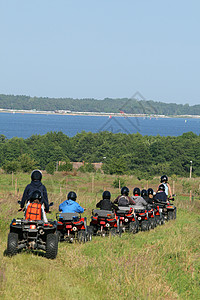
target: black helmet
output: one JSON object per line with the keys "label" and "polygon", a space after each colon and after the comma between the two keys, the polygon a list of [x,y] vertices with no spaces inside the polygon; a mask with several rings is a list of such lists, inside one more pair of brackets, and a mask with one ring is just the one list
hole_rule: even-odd
{"label": "black helmet", "polygon": [[32,170],[31,176],[31,180],[34,181],[41,181],[42,177],[42,172],[39,170],[34,170],[33,172]]}
{"label": "black helmet", "polygon": [[141,191],[141,196],[144,197],[142,196],[147,196],[147,191],[148,190],[144,189]]}
{"label": "black helmet", "polygon": [[31,201],[37,200],[35,199],[41,200],[42,196],[41,198],[41,192],[39,190],[35,190],[32,194],[30,198]]}
{"label": "black helmet", "polygon": [[148,196],[150,195],[154,195],[152,194],[154,193],[152,188],[149,188],[147,191]]}
{"label": "black helmet", "polygon": [[158,190],[165,191],[165,187],[164,184],[160,184]]}
{"label": "black helmet", "polygon": [[74,201],[76,201],[77,196],[75,192],[71,191],[68,193],[67,199],[68,197],[68,201],[70,199]]}
{"label": "black helmet", "polygon": [[136,186],[133,190],[133,195],[140,195],[140,189],[137,187]]}
{"label": "black helmet", "polygon": [[111,193],[108,191],[104,191],[102,195],[102,198],[105,199],[109,199],[109,201],[111,197]]}
{"label": "black helmet", "polygon": [[162,175],[160,179],[161,184],[163,182],[167,182],[168,180],[168,179],[167,175]]}
{"label": "black helmet", "polygon": [[122,187],[121,191],[121,195],[126,195],[127,197],[129,193],[129,189],[126,187]]}

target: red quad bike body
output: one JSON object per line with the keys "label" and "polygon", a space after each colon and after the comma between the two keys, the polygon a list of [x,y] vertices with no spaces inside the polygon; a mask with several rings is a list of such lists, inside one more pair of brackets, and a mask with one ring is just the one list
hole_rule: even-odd
{"label": "red quad bike body", "polygon": [[117,216],[119,221],[119,225],[121,229],[123,232],[128,231],[133,233],[134,234],[138,232],[139,230],[139,224],[137,219],[134,213],[134,209],[131,207],[125,207],[119,206],[119,208],[116,212],[116,216]]}
{"label": "red quad bike body", "polygon": [[90,229],[87,225],[87,221],[86,217],[81,217],[80,213],[61,213],[57,214],[57,228],[59,236],[59,240],[62,241],[67,241],[73,243],[71,242],[77,241],[81,243],[84,243],[92,240],[92,234]]}
{"label": "red quad bike body", "polygon": [[135,205],[134,206],[130,206],[135,209],[134,210],[135,217],[137,220],[139,224],[139,227],[141,231],[146,231],[150,229],[151,228],[149,219],[148,212],[144,207]]}
{"label": "red quad bike body", "polygon": [[46,252],[46,257],[50,259],[55,259],[57,255],[58,247],[57,222],[52,220],[47,220],[49,221],[45,222],[41,219],[42,213],[38,210],[41,209],[41,204],[36,210],[33,204],[32,213],[29,206],[27,210],[28,212],[27,214],[25,210],[25,218],[17,218],[12,220],[10,226],[10,231],[8,235],[7,248],[7,255],[12,256],[18,253],[20,250],[25,249],[38,250],[42,250]]}
{"label": "red quad bike body", "polygon": [[171,220],[176,219],[176,207],[170,202],[171,201],[169,200],[174,201],[174,198],[171,198],[170,200],[169,198],[167,202],[162,202],[158,201],[157,205],[159,208],[159,209],[162,213],[164,220],[168,221]]}
{"label": "red quad bike body", "polygon": [[119,220],[115,213],[112,213],[114,212],[108,210],[104,210],[94,209],[92,212],[90,227],[94,235],[99,235],[104,237],[104,236],[109,234],[114,235],[121,234],[121,229],[119,225]]}
{"label": "red quad bike body", "polygon": [[163,225],[165,223],[164,218],[162,211],[162,208],[157,204],[159,203],[157,203],[153,204],[153,205],[155,216],[156,224],[159,225]]}

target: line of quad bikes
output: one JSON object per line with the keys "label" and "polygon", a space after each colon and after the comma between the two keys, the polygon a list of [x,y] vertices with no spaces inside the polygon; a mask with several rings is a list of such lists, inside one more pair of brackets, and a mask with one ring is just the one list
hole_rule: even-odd
{"label": "line of quad bikes", "polygon": [[[107,236],[105,235],[120,236],[124,232],[128,232],[132,234],[136,234],[140,231],[147,231],[165,223],[165,222],[176,218],[176,208],[170,201],[175,200],[173,198],[164,203],[158,201],[155,203],[150,205],[146,208],[137,206],[121,207],[115,212],[96,209],[92,210],[90,225],[87,225],[87,219],[79,214],[77,213],[56,213],[56,220],[49,220],[45,222],[42,220],[32,220],[25,218],[16,218],[11,221],[8,237],[6,254],[9,256],[13,256],[24,249],[31,249],[31,251],[38,251],[43,250],[47,259],[55,259],[58,251],[58,242],[66,241],[71,243],[77,241],[80,243],[84,243],[92,240],[92,236]],[[53,202],[49,205],[52,206]]]}

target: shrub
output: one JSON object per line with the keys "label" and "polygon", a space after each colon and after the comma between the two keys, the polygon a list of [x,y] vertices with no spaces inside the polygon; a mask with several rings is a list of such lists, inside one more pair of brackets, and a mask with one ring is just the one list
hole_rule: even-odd
{"label": "shrub", "polygon": [[62,164],[58,166],[58,171],[71,171],[73,167],[71,163],[69,162],[71,161],[66,160],[68,161],[66,161]]}
{"label": "shrub", "polygon": [[51,161],[52,162],[49,162],[46,167],[47,168],[45,168],[47,173],[53,175],[55,171],[55,163]]}
{"label": "shrub", "polygon": [[120,181],[120,185],[121,187],[126,186],[125,180],[122,178],[118,178],[120,177],[117,178],[113,181],[112,186],[115,188],[119,188],[119,179]]}

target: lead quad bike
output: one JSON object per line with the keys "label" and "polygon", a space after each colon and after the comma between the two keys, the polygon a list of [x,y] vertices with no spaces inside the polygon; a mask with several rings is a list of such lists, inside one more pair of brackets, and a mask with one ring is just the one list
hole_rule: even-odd
{"label": "lead quad bike", "polygon": [[123,233],[124,232],[128,231],[134,234],[138,232],[139,230],[139,223],[134,213],[134,209],[131,207],[120,206],[117,208],[119,208],[116,212],[116,216],[117,216],[119,221],[119,225]]}
{"label": "lead quad bike", "polygon": [[167,202],[162,202],[158,200],[156,200],[156,203],[162,213],[164,220],[168,221],[171,220],[176,219],[176,207],[169,201],[174,201],[174,197],[172,198],[168,198]]}
{"label": "lead quad bike", "polygon": [[92,232],[89,226],[87,226],[87,220],[85,216],[84,218],[78,213],[57,213],[56,218],[57,216],[57,228],[60,242],[61,241],[67,241],[73,243],[74,241],[78,241],[80,243],[84,243],[92,240]]}
{"label": "lead quad bike", "polygon": [[[57,223],[57,222],[52,220],[48,220],[47,222],[42,219],[42,209],[41,204],[37,204],[33,202],[29,204],[25,210],[24,218],[14,218],[11,222],[10,227],[10,231],[8,235],[7,248],[7,255],[12,256],[18,253],[21,249],[42,250],[46,252],[46,258],[51,259],[55,259],[57,255],[58,249]],[[53,205],[52,201],[49,206]],[[20,201],[17,202],[20,204]]]}
{"label": "lead quad bike", "polygon": [[135,217],[137,220],[139,224],[139,228],[141,231],[145,231],[150,230],[151,227],[149,219],[148,211],[142,206],[134,205],[135,206],[131,206],[134,210]]}
{"label": "lead quad bike", "polygon": [[104,210],[94,209],[92,212],[90,227],[92,231],[93,235],[99,235],[103,237],[110,234],[113,236],[117,235],[121,236],[122,230],[120,226],[119,219],[114,212],[108,210]]}

